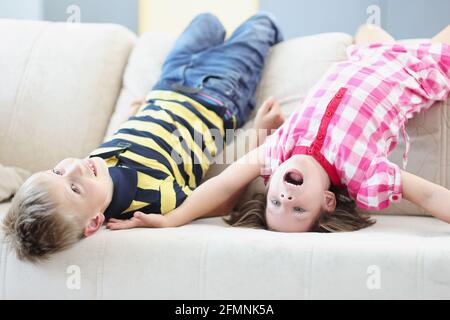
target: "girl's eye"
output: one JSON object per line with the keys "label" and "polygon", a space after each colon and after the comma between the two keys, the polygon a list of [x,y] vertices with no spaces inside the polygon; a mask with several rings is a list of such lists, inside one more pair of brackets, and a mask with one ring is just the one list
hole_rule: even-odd
{"label": "girl's eye", "polygon": [[294,207],[293,209],[295,213],[301,213],[305,212],[305,210],[299,207]]}
{"label": "girl's eye", "polygon": [[52,171],[53,173],[58,175],[62,175],[62,174],[61,170],[57,169],[53,169]]}
{"label": "girl's eye", "polygon": [[75,193],[80,194],[80,190],[73,184],[72,184],[71,188]]}
{"label": "girl's eye", "polygon": [[272,204],[276,206],[279,206],[280,205],[280,201],[273,199],[275,200],[271,200]]}

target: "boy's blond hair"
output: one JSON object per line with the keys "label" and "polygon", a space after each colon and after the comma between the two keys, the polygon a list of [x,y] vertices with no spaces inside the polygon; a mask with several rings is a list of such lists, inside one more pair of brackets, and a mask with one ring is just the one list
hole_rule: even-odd
{"label": "boy's blond hair", "polygon": [[11,205],[7,214],[3,221],[3,228],[6,240],[15,251],[19,259],[26,261],[35,262],[48,259],[51,254],[62,250],[72,245],[84,237],[83,232],[83,225],[79,218],[72,213],[64,213],[60,206],[54,201],[54,196],[52,196],[50,183],[33,175],[19,189],[13,199]]}

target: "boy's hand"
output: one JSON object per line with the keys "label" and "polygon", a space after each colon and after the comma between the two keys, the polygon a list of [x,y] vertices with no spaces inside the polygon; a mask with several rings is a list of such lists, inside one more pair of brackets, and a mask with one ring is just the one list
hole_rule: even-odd
{"label": "boy's hand", "polygon": [[114,218],[110,219],[107,224],[107,228],[111,230],[118,230],[134,228],[158,228],[171,227],[170,220],[165,216],[161,214],[145,214],[141,212],[137,211],[131,219],[125,220],[114,219]]}
{"label": "boy's hand", "polygon": [[268,134],[272,134],[272,130],[276,129],[282,125],[284,121],[284,116],[283,116],[280,104],[272,97],[271,97],[264,101],[262,105],[259,109],[256,115],[254,125],[254,129],[264,129],[268,130]]}

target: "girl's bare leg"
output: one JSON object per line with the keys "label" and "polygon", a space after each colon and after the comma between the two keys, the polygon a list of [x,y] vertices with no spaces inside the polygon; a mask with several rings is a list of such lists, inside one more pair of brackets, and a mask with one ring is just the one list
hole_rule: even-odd
{"label": "girl's bare leg", "polygon": [[450,44],[450,25],[449,25],[431,39],[432,44],[433,43],[437,42],[438,43],[445,43]]}
{"label": "girl's bare leg", "polygon": [[366,24],[361,26],[360,26],[355,37],[355,44],[371,43],[382,42],[395,42],[395,39],[388,33],[380,27],[370,24]]}

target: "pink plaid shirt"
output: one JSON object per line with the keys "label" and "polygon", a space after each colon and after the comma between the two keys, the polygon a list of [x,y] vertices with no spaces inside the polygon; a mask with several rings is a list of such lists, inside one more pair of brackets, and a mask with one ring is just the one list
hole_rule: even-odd
{"label": "pink plaid shirt", "polygon": [[307,154],[313,156],[325,169],[334,185],[347,188],[349,194],[356,202],[357,206],[363,209],[381,210],[389,206],[390,202],[400,201],[402,197],[402,188],[400,168],[388,160],[387,156],[397,144],[399,133],[403,135],[406,147],[403,157],[403,168],[406,169],[409,138],[405,129],[407,121],[417,113],[427,109],[436,101],[446,99],[450,90],[450,45],[425,43],[418,45],[405,45],[390,43],[350,46],[347,51],[348,60],[334,64],[311,90],[303,102],[287,121],[267,141],[266,168],[269,174],[275,171],[279,165],[295,154]]}

